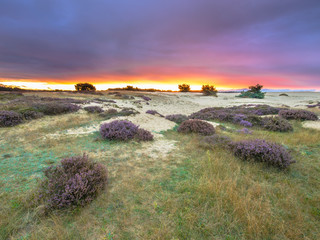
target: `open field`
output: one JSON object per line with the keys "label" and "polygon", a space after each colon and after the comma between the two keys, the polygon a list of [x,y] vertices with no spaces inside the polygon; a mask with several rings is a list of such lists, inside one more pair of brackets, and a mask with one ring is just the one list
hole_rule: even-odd
{"label": "open field", "polygon": [[[320,101],[320,93],[286,93],[290,96],[279,96],[279,93],[267,93],[265,99],[250,99],[236,98],[234,93],[219,93],[217,98],[194,93],[153,93],[123,92],[117,95],[111,95],[105,92],[100,95],[85,94],[32,92],[10,97],[1,95],[0,103],[6,111],[10,101],[24,97],[61,98],[72,98],[88,102],[79,104],[82,108],[86,106],[100,106],[103,110],[131,108],[140,113],[127,116],[116,116],[108,119],[98,114],[89,114],[82,109],[76,112],[61,115],[47,116],[25,122],[16,126],[0,128],[0,239],[180,239],[320,239],[320,121],[289,121],[293,126],[293,132],[273,132],[253,126],[251,135],[238,132],[243,127],[229,122],[217,121],[211,122],[216,128],[216,133],[230,137],[234,141],[245,139],[263,139],[281,144],[288,150],[296,162],[287,169],[282,170],[259,163],[241,161],[230,152],[222,148],[207,149],[201,146],[201,136],[194,134],[184,134],[177,132],[177,124],[158,115],[145,114],[147,110],[154,110],[165,116],[171,114],[183,114],[188,115],[208,107],[228,107],[246,104],[266,104],[271,106],[306,109],[308,104],[314,104]],[[71,210],[58,210],[44,215],[42,207],[32,204],[39,179],[43,178],[42,170],[57,163],[63,158],[84,154],[106,166],[108,170],[108,184],[105,190],[89,205]],[[145,129],[151,131],[155,139],[151,142],[138,142],[134,140],[125,142],[101,140],[99,132],[99,125],[116,119],[127,119]],[[320,116],[320,108],[309,108],[315,113]],[[147,102],[141,98],[142,94],[152,99]]]}

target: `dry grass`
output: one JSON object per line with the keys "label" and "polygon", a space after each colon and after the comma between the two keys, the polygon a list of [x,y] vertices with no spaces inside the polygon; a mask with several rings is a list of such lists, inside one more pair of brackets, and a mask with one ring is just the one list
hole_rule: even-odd
{"label": "dry grass", "polygon": [[[126,143],[102,141],[96,141],[98,134],[64,136],[59,138],[44,138],[49,134],[84,126],[102,120],[95,115],[75,113],[36,120],[11,128],[0,129],[0,148],[0,188],[0,239],[172,239],[320,239],[320,233],[320,166],[320,131],[303,129],[300,123],[294,123],[294,133],[277,133],[254,129],[253,135],[243,135],[233,132],[223,132],[233,139],[254,138],[262,138],[284,144],[292,153],[297,162],[286,171],[281,171],[258,163],[242,162],[227,151],[221,149],[207,150],[200,147],[198,136],[180,134],[172,130],[162,133],[161,146],[167,142],[171,150],[162,154],[148,150],[151,143],[141,144],[132,141]],[[71,211],[58,211],[46,216],[41,214],[41,208],[29,205],[43,168],[55,163],[63,157],[84,153],[107,166],[109,173],[109,186],[94,202],[84,208]]]}

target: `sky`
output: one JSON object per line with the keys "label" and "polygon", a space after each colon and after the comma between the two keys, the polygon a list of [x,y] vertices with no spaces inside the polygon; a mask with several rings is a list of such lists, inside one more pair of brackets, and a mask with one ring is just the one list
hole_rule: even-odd
{"label": "sky", "polygon": [[191,89],[198,89],[203,84],[213,84],[219,89],[242,88],[259,82],[267,88],[284,89],[320,89],[320,0],[149,0],[0,0],[0,83],[36,88],[73,89],[76,82],[90,82],[97,86],[97,89],[130,85],[175,90],[178,84],[187,83],[191,85]]}

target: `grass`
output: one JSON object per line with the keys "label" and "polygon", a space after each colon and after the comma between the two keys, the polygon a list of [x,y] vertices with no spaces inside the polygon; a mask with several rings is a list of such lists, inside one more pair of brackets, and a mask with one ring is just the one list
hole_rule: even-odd
{"label": "grass", "polygon": [[[235,140],[246,138],[262,138],[284,144],[292,153],[297,162],[285,172],[259,163],[244,162],[236,158],[230,153],[222,149],[207,150],[199,147],[199,136],[191,134],[185,135],[172,130],[161,133],[166,140],[176,142],[175,151],[156,157],[149,156],[145,145],[133,141],[124,143],[95,140],[100,135],[96,132],[86,135],[72,135],[55,138],[44,138],[49,134],[85,126],[102,120],[96,115],[71,113],[64,115],[44,118],[28,122],[12,128],[0,128],[0,147],[0,239],[167,239],[320,239],[320,158],[320,132],[302,128],[300,123],[294,121],[294,133],[280,133],[254,129],[252,135],[244,135],[233,132],[222,132]],[[41,208],[29,204],[37,185],[37,178],[42,177],[42,169],[57,162],[64,157],[81,154],[86,151],[90,157],[106,165],[109,172],[109,181],[107,189],[88,206],[70,211],[57,211],[46,216],[41,213]],[[239,126],[229,125],[235,129]]]}

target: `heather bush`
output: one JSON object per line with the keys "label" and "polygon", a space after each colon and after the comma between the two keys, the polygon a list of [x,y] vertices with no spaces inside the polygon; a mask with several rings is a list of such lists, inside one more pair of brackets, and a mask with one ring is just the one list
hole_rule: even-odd
{"label": "heather bush", "polygon": [[42,103],[34,105],[35,110],[43,113],[46,115],[56,115],[74,112],[78,111],[80,108],[79,106],[74,104],[68,103],[55,103],[52,102],[48,103]]}
{"label": "heather bush", "polygon": [[94,161],[89,160],[88,156],[84,154],[83,156],[79,156],[63,159],[59,165],[49,167],[44,171],[45,179],[40,182],[38,201],[45,205],[46,211],[57,209],[71,208],[77,206],[83,206],[91,202],[104,188],[107,182],[107,170],[102,164],[93,162]]}
{"label": "heather bush", "polygon": [[135,134],[135,139],[138,141],[151,141],[155,138],[154,137],[151,132],[148,131],[144,129],[139,128],[137,131],[136,136]]}
{"label": "heather bush", "polygon": [[22,112],[23,118],[27,120],[37,119],[43,117],[44,115],[43,113],[35,111],[29,110]]}
{"label": "heather bush", "polygon": [[138,130],[138,126],[137,126],[131,122],[126,120],[116,120],[109,123],[105,123],[100,126],[100,133],[103,139],[116,140],[121,140],[125,141],[128,140],[133,139],[136,134]]}
{"label": "heather bush", "polygon": [[251,132],[248,128],[243,128],[241,129],[236,131],[237,133],[246,134],[252,134],[252,130]]}
{"label": "heather bush", "polygon": [[175,114],[171,115],[168,115],[165,117],[166,119],[174,122],[178,124],[182,123],[182,122],[187,120],[189,119],[188,116],[181,114]]}
{"label": "heather bush", "polygon": [[203,137],[200,141],[200,146],[206,148],[211,148],[220,147],[224,148],[229,147],[227,146],[231,143],[231,139],[230,137],[221,135],[215,134],[214,135],[208,136]]}
{"label": "heather bush", "polygon": [[318,116],[314,113],[310,111],[299,109],[297,110],[291,109],[289,110],[282,110],[279,112],[279,116],[280,116],[283,118],[290,120],[312,120],[314,121],[318,120]]}
{"label": "heather bush", "polygon": [[177,131],[183,133],[197,133],[201,135],[211,135],[215,133],[215,129],[214,128],[211,124],[204,121],[199,120],[195,119],[196,120],[191,119],[193,120],[187,120],[181,123],[182,124],[178,127]]}
{"label": "heather bush", "polygon": [[245,120],[241,120],[239,123],[241,125],[245,127],[252,127],[253,126],[251,122]]}
{"label": "heather bush", "polygon": [[99,113],[103,112],[103,109],[101,107],[97,106],[87,106],[89,107],[84,107],[84,110],[88,112],[89,113]]}
{"label": "heather bush", "polygon": [[16,112],[12,111],[0,111],[0,127],[8,127],[17,125],[23,122],[23,118],[22,115]]}
{"label": "heather bush", "polygon": [[249,161],[251,160],[259,162],[263,162],[281,169],[284,169],[294,162],[291,157],[287,150],[282,146],[278,144],[265,141],[266,140],[255,139],[257,140],[247,140],[238,142],[234,142],[230,144],[232,150],[235,156],[243,160]]}
{"label": "heather bush", "polygon": [[146,113],[148,114],[161,116],[159,117],[165,117],[163,115],[154,110],[147,110]]}
{"label": "heather bush", "polygon": [[267,118],[263,118],[262,123],[262,127],[266,129],[266,130],[282,132],[288,132],[293,130],[293,128],[291,124],[285,119],[278,117],[265,117]]}
{"label": "heather bush", "polygon": [[148,101],[153,100],[151,98],[143,95],[138,96],[141,97],[143,100]]}

